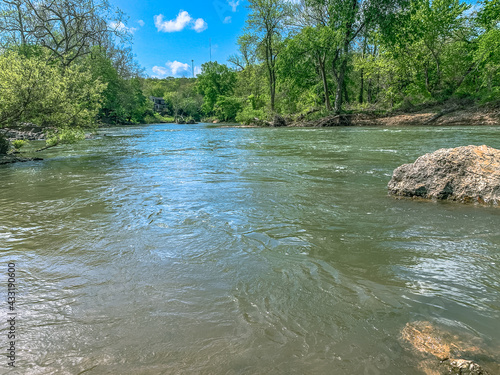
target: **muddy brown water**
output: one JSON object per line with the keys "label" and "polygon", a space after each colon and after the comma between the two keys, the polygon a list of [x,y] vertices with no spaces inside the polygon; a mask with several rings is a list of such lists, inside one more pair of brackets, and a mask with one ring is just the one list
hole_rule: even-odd
{"label": "muddy brown water", "polygon": [[[0,373],[43,374],[421,374],[422,353],[413,351],[400,340],[401,330],[411,321],[427,321],[460,338],[472,338],[488,352],[475,360],[494,374],[500,372],[500,208],[395,199],[387,196],[386,186],[395,167],[440,148],[474,144],[500,148],[500,127],[406,128],[258,129],[216,128],[205,125],[161,125],[107,129],[90,141],[46,151],[44,161],[0,166],[0,300],[5,301],[7,263],[15,261],[17,283],[16,370],[8,370],[4,355],[0,360]],[[4,321],[0,341],[5,353],[7,340]],[[0,311],[5,316],[8,306],[3,302]]]}

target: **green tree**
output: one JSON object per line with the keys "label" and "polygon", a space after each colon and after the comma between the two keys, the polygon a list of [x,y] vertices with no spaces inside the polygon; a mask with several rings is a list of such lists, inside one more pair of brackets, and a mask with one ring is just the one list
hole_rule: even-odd
{"label": "green tree", "polygon": [[43,47],[51,51],[51,58],[57,58],[65,66],[69,66],[81,57],[91,53],[92,47],[107,45],[112,37],[118,37],[125,41],[128,36],[123,13],[118,9],[114,9],[107,0],[0,0],[0,35],[3,46],[35,44]]}
{"label": "green tree", "polygon": [[214,114],[214,107],[219,97],[224,96],[230,96],[233,94],[235,87],[237,78],[235,72],[229,69],[226,65],[215,62],[209,62],[202,65],[202,72],[198,76],[198,92],[204,96],[203,111],[207,114]]}
{"label": "green tree", "polygon": [[484,99],[489,100],[494,99],[498,100],[500,93],[500,0],[487,0],[482,2],[483,8],[477,13],[477,23],[484,31],[478,39],[478,48],[474,55],[474,60],[477,65],[477,69],[480,77],[480,89],[483,93]]}
{"label": "green tree", "polygon": [[15,51],[9,51],[0,56],[0,90],[2,94],[0,98],[0,127],[14,126],[22,122],[30,122],[42,127],[65,128],[80,128],[89,127],[95,124],[95,120],[101,104],[101,95],[105,87],[100,81],[93,78],[89,71],[80,66],[75,65],[64,69],[51,61],[48,51],[40,51],[37,55],[28,57]]}
{"label": "green tree", "polygon": [[238,113],[242,107],[240,98],[221,96],[219,96],[215,104],[214,109],[215,114],[220,120],[225,121],[235,120]]}
{"label": "green tree", "polygon": [[396,11],[402,1],[396,0],[369,0],[365,1],[355,0],[309,0],[306,2],[312,13],[316,14],[323,24],[330,28],[333,36],[334,43],[332,45],[331,62],[332,72],[336,83],[335,98],[335,104],[334,108],[335,112],[340,113],[347,91],[346,84],[346,80],[350,65],[352,62],[352,52],[355,44],[358,38],[363,31],[377,25],[382,25],[390,19],[390,15]]}
{"label": "green tree", "polygon": [[132,78],[125,78],[119,74],[112,61],[107,55],[107,51],[101,48],[95,47],[90,55],[86,56],[85,65],[87,70],[92,73],[93,77],[106,84],[106,87],[102,94],[102,105],[98,116],[106,122],[119,123],[142,122],[145,115],[151,111],[151,107],[150,103],[142,91],[141,83],[138,77]]}
{"label": "green tree", "polygon": [[199,121],[202,115],[202,108],[204,100],[202,96],[198,92],[199,88],[197,87],[195,79],[180,78],[178,79],[173,79],[166,82],[167,91],[165,91],[164,98],[171,111],[170,114],[174,116],[175,119],[183,119],[187,117]]}
{"label": "green tree", "polygon": [[252,44],[256,44],[257,53],[260,60],[264,62],[267,70],[269,89],[271,111],[275,110],[277,75],[276,64],[281,48],[282,41],[285,30],[285,22],[290,15],[290,6],[289,2],[282,0],[249,0],[249,7],[250,13],[247,20],[247,34],[240,38],[240,47],[244,49]]}
{"label": "green tree", "polygon": [[332,110],[330,99],[330,84],[328,76],[328,69],[327,64],[332,53],[331,49],[335,42],[331,29],[325,26],[317,25],[316,27],[310,26],[306,26],[297,34],[286,43],[286,47],[280,57],[278,64],[283,80],[290,80],[295,86],[300,87],[302,92],[306,88],[316,85],[318,81],[322,84],[323,99],[327,112]]}
{"label": "green tree", "polygon": [[398,16],[398,22],[383,35],[383,41],[386,48],[392,55],[401,71],[405,70],[410,74],[407,90],[428,97],[442,99],[450,96],[459,88],[468,74],[472,72],[474,64],[472,58],[475,45],[472,30],[467,24],[464,13],[470,6],[457,0],[416,0],[411,2],[409,8]]}

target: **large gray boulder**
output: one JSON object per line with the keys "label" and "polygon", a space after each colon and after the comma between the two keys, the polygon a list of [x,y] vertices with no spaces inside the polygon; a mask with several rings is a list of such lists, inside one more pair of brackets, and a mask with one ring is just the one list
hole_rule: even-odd
{"label": "large gray boulder", "polygon": [[428,199],[444,199],[457,201],[465,203],[480,202],[478,203],[496,205],[500,204],[500,150],[483,145],[484,146],[466,146],[449,149],[441,149],[418,158],[413,164],[406,164],[401,166],[394,171],[393,176],[388,185],[389,194],[410,197],[420,197]]}

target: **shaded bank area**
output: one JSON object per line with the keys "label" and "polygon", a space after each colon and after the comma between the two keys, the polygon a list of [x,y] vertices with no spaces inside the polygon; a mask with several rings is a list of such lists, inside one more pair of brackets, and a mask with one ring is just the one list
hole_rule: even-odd
{"label": "shaded bank area", "polygon": [[369,111],[354,113],[348,113],[337,115],[321,116],[314,110],[302,115],[284,117],[277,114],[271,121],[267,121],[255,118],[250,126],[264,126],[281,127],[285,126],[294,127],[324,127],[347,126],[439,126],[500,125],[500,103],[492,103],[482,106],[449,104],[428,106],[414,107],[408,110],[400,110],[387,113],[382,113],[378,111]]}
{"label": "shaded bank area", "polygon": [[0,165],[11,164],[19,162],[39,161],[43,161],[43,158],[33,157],[35,158],[27,157],[20,157],[12,155],[3,155],[5,156],[0,156]]}

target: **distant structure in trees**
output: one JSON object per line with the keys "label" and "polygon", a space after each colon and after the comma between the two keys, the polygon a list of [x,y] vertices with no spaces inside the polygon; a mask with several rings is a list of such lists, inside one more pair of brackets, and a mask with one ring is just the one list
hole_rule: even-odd
{"label": "distant structure in trees", "polygon": [[166,107],[165,101],[164,98],[160,97],[157,97],[152,96],[148,97],[153,101],[154,105],[154,110],[159,113],[163,113],[165,111]]}

